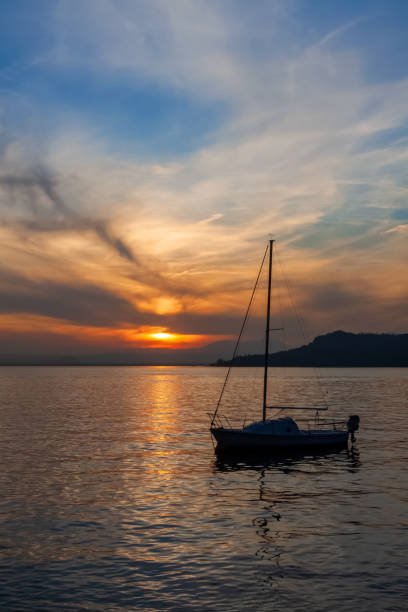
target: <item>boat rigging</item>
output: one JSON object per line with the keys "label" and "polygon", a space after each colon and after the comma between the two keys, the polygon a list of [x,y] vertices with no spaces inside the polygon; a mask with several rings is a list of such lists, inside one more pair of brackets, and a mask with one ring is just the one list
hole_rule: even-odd
{"label": "boat rigging", "polygon": [[[274,240],[270,239],[264,254],[233,354],[215,410],[211,417],[210,432],[216,442],[216,452],[230,450],[254,450],[271,451],[293,449],[299,449],[311,447],[329,448],[346,445],[350,434],[352,439],[359,426],[359,417],[355,415],[350,416],[347,423],[322,423],[320,419],[320,411],[328,411],[328,406],[321,407],[305,406],[267,406],[267,400],[270,333],[272,273]],[[268,254],[268,275],[263,377],[262,414],[262,420],[253,422],[240,428],[231,427],[227,418],[219,414],[222,399],[238,349],[264,264]],[[292,417],[287,416],[271,419],[267,419],[267,410],[290,411],[314,410],[315,416],[313,428],[301,429]]]}

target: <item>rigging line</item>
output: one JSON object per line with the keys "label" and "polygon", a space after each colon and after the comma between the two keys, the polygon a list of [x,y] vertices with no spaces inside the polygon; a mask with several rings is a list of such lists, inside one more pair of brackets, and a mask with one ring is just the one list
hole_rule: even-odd
{"label": "rigging line", "polygon": [[[281,257],[276,258],[281,271],[282,277],[286,286],[291,304],[295,314],[305,346],[310,340],[310,333],[306,332],[306,324],[304,319],[298,310],[296,305],[296,301],[293,296],[293,293],[285,273],[283,263]],[[315,366],[312,366],[313,371],[319,388],[322,396],[325,407],[328,408],[328,403],[326,397],[327,391],[323,387],[322,381],[318,371]]]}
{"label": "rigging line", "polygon": [[296,305],[296,301],[293,296],[293,293],[285,273],[282,260],[280,256],[277,256],[276,259],[281,272],[282,277],[286,287],[291,305],[297,321],[304,343],[307,344],[307,339],[305,331],[305,326],[301,316],[298,310]]}
{"label": "rigging line", "polygon": [[220,406],[223,394],[231,371],[232,363],[236,356],[242,335],[244,329],[248,318],[249,313],[252,303],[262,270],[264,263],[269,248],[269,244],[268,242],[259,270],[252,292],[245,316],[240,331],[233,353],[224,383],[222,387],[221,391],[216,408],[213,415],[211,423],[211,427],[212,427]]}
{"label": "rigging line", "polygon": [[[276,287],[274,295],[275,301],[278,305],[276,318],[277,320],[277,324],[281,326],[282,333],[279,337],[280,341],[285,345],[287,344],[286,341],[287,336],[286,331],[286,327],[283,312],[282,300],[281,291],[279,286],[280,284],[280,278],[277,284],[275,280]],[[287,377],[287,367],[283,365],[283,378],[281,374],[282,370],[281,368],[280,373],[280,382],[282,379]],[[280,272],[281,268],[279,264],[278,249],[275,249],[275,258],[277,263],[277,267]],[[285,349],[279,348],[280,351]],[[279,273],[275,276],[279,276]]]}
{"label": "rigging line", "polygon": [[[289,282],[285,273],[283,263],[281,259],[278,262],[288,293],[299,327],[305,345],[310,342],[310,334],[306,330],[306,324],[304,319],[299,311]],[[315,366],[312,366],[313,371],[325,406],[327,409],[328,405],[326,398],[325,389],[324,389],[320,378],[319,373]]]}

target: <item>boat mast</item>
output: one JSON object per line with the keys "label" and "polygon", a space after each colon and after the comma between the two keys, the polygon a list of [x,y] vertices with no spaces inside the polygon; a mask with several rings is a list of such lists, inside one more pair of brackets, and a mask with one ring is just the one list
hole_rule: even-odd
{"label": "boat mast", "polygon": [[266,419],[267,387],[268,362],[269,352],[270,321],[271,284],[272,274],[272,260],[273,246],[274,240],[269,240],[269,260],[268,283],[267,305],[266,320],[265,350],[264,367],[264,374],[263,397],[263,413],[262,420],[265,421]]}

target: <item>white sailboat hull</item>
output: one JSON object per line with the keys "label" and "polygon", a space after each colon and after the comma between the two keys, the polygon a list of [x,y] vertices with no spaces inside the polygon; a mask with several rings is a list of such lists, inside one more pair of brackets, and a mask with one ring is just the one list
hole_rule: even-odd
{"label": "white sailboat hull", "polygon": [[288,449],[300,449],[314,447],[329,447],[347,445],[349,432],[336,430],[314,430],[302,431],[300,430],[296,433],[286,435],[282,434],[269,434],[251,433],[238,429],[228,429],[221,427],[210,429],[211,433],[217,442],[216,450],[266,450],[270,451]]}

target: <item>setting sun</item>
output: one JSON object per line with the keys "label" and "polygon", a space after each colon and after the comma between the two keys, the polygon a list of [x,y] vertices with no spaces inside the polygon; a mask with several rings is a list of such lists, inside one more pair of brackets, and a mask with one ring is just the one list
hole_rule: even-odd
{"label": "setting sun", "polygon": [[154,339],[163,340],[165,341],[168,340],[170,341],[175,339],[176,335],[174,334],[169,333],[165,332],[156,332],[158,333],[154,333],[150,334],[150,337]]}
{"label": "setting sun", "polygon": [[140,327],[132,330],[124,329],[119,332],[129,342],[136,346],[143,348],[167,348],[176,349],[189,347],[190,348],[197,348],[220,339],[228,339],[231,337],[226,335],[218,336],[214,336],[206,334],[187,334],[168,332],[165,328],[145,326]]}
{"label": "setting sun", "polygon": [[157,331],[152,331],[144,334],[146,341],[154,341],[156,347],[158,345],[164,346],[169,345],[173,348],[177,346],[182,346],[187,344],[193,346],[199,346],[208,341],[206,336],[193,334],[183,334],[173,333],[161,330]]}

